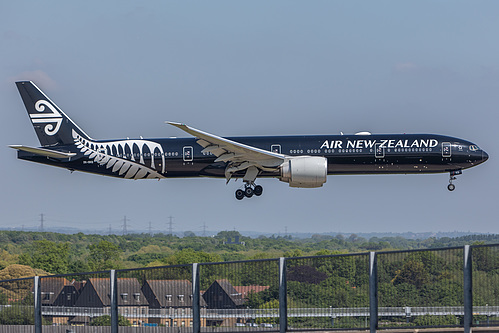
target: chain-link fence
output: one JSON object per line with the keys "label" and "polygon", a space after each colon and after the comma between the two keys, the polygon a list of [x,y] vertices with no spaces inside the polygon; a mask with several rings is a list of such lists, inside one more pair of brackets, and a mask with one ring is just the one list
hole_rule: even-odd
{"label": "chain-link fence", "polygon": [[117,304],[119,319],[119,326],[143,327],[145,332],[156,331],[152,328],[163,328],[163,331],[170,328],[188,328],[193,326],[193,316],[192,312],[193,304],[192,265],[173,266],[144,269],[125,270],[117,271],[116,285],[117,293]]}
{"label": "chain-link fence", "polygon": [[365,329],[369,327],[369,253],[357,255],[342,255],[296,258],[287,258],[286,263],[287,290],[288,304],[288,328],[292,330],[346,328],[356,328]]}
{"label": "chain-link fence", "polygon": [[378,294],[379,318],[378,327],[394,328],[413,327],[455,327],[463,325],[463,248],[452,248],[443,250],[426,250],[387,252],[378,253]]}
{"label": "chain-link fence", "polygon": [[55,328],[59,328],[58,332],[74,331],[73,327],[89,327],[88,331],[97,333],[109,331],[101,324],[110,324],[111,318],[110,305],[111,299],[111,295],[109,279],[110,275],[109,270],[104,272],[77,273],[53,276],[48,276],[40,277],[39,288],[42,322],[44,331],[55,332],[54,329],[46,330],[44,329],[50,325]]}
{"label": "chain-link fence", "polygon": [[473,284],[473,326],[499,326],[499,246],[483,245],[473,246],[472,252]]}
{"label": "chain-link fence", "polygon": [[201,331],[205,332],[220,331],[249,331],[257,329],[262,330],[278,330],[279,318],[279,279],[278,260],[271,260],[244,261],[224,263],[206,263],[200,265],[199,282],[202,296],[200,305],[204,308],[201,317]]}
{"label": "chain-link fence", "polygon": [[394,328],[453,327],[469,331],[469,327],[499,326],[499,245],[477,245],[457,248],[317,256],[198,264],[35,277],[0,281],[0,333],[48,332],[53,333],[149,332],[194,333],[335,330],[370,330]]}
{"label": "chain-link fence", "polygon": [[29,333],[34,332],[35,317],[34,310],[34,278],[26,278],[22,279],[16,279],[0,281],[0,332],[8,332]]}

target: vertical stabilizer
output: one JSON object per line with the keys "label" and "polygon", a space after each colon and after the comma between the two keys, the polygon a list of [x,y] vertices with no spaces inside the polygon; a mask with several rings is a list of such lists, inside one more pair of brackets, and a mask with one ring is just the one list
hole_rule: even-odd
{"label": "vertical stabilizer", "polygon": [[31,81],[21,81],[16,83],[18,89],[41,145],[44,147],[49,147],[62,145],[66,145],[74,143],[72,132],[74,129],[84,139],[91,140],[89,136],[82,130],[54,103]]}

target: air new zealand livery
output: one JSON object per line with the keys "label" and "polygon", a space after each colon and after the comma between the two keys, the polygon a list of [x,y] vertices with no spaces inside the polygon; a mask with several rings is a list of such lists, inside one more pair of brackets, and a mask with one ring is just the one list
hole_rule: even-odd
{"label": "air new zealand livery", "polygon": [[327,180],[327,175],[342,174],[370,174],[451,173],[447,190],[452,191],[456,188],[452,181],[464,170],[484,162],[488,159],[487,153],[471,142],[453,137],[429,134],[372,135],[368,132],[361,132],[354,135],[272,136],[231,137],[225,138],[204,132],[181,123],[167,122],[190,134],[193,138],[133,139],[111,140],[94,140],[79,127],[31,81],[23,81],[16,84],[42,147],[15,145],[9,146],[18,150],[18,158],[68,169],[128,179],[159,179],[171,177],[219,177],[227,180],[241,178],[245,185],[234,193],[237,199],[262,195],[263,187],[255,184],[256,177],[275,177],[292,187],[311,188],[321,187]]}

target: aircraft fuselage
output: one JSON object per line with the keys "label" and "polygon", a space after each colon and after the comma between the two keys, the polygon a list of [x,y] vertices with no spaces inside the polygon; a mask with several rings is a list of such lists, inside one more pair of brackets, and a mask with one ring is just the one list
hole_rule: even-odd
{"label": "aircraft fuselage", "polygon": [[[384,174],[435,173],[448,172],[466,169],[483,162],[488,158],[487,154],[477,146],[469,141],[447,136],[424,134],[409,134],[393,135],[339,135],[232,137],[226,139],[262,149],[292,156],[324,156],[327,160],[327,174]],[[114,151],[108,148],[106,153],[121,159],[132,161],[142,161],[146,165],[151,166],[164,177],[196,177],[200,176],[217,177],[225,177],[226,162],[215,162],[216,156],[210,153],[202,153],[203,148],[197,144],[195,138],[167,138],[165,139],[134,139],[106,141],[96,141],[92,144],[105,146],[112,145],[119,147]],[[124,178],[124,174],[119,174],[100,164],[91,155],[80,152],[73,145],[56,147],[58,151],[78,153],[67,160],[53,159],[35,154],[19,151],[19,158],[69,169]],[[152,152],[133,148],[137,141],[150,142],[157,144],[156,150]],[[264,171],[258,177],[278,177],[280,173]],[[233,175],[241,178],[244,172]]]}

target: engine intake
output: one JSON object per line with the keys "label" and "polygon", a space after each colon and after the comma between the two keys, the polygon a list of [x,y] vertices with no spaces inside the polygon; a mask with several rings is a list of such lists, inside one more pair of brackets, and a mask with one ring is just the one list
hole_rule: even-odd
{"label": "engine intake", "polygon": [[300,156],[298,157],[291,158],[283,163],[280,167],[280,174],[281,172],[280,180],[289,183],[289,187],[312,188],[322,187],[327,179],[327,159],[323,157]]}

